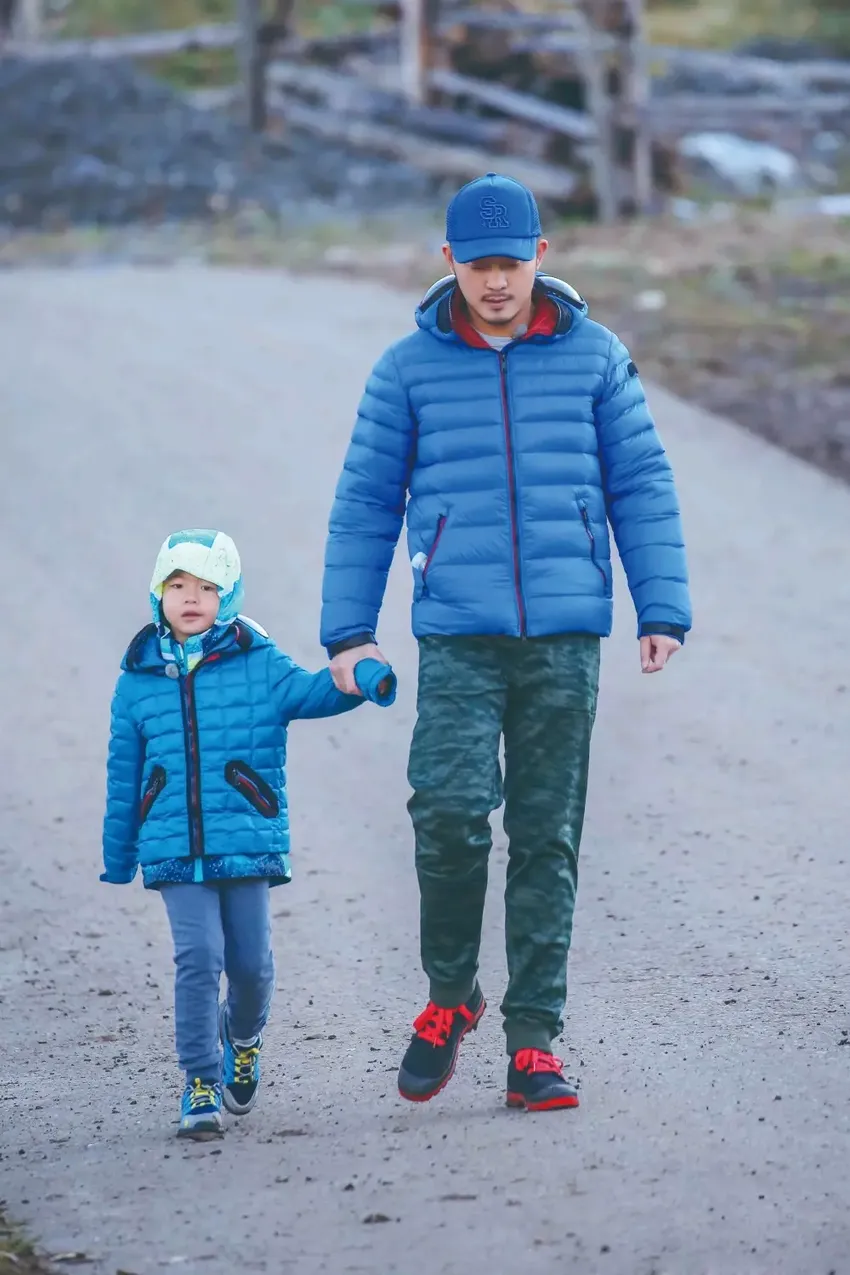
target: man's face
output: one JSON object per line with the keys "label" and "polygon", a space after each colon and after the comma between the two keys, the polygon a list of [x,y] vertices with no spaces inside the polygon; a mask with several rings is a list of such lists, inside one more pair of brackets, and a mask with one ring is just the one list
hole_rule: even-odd
{"label": "man's face", "polygon": [[217,587],[212,583],[185,572],[175,572],[167,581],[163,591],[162,604],[164,616],[177,640],[182,643],[190,636],[206,632],[214,623],[218,614],[220,601]]}
{"label": "man's face", "polygon": [[444,245],[443,253],[456,278],[461,292],[477,325],[510,331],[520,322],[527,322],[536,275],[548,245],[546,240],[540,239],[536,259],[521,261],[507,257],[487,257],[468,263],[461,263],[454,261],[449,244]]}

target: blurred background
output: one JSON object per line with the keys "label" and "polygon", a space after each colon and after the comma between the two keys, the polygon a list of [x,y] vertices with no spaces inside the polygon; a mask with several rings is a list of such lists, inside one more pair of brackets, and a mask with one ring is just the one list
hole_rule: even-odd
{"label": "blurred background", "polygon": [[619,329],[645,373],[842,477],[850,476],[850,8],[843,0],[397,0],[0,0],[0,265],[205,261],[360,275],[419,290],[442,273],[439,252],[444,204],[460,183],[494,167],[527,181],[538,194],[552,246],[549,267],[585,294],[595,316]]}

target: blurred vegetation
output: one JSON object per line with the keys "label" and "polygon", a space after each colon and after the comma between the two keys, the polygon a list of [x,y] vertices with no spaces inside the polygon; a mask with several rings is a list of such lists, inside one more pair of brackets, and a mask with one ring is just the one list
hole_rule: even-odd
{"label": "blurred vegetation", "polygon": [[[809,40],[833,48],[837,55],[850,55],[850,0],[647,0],[649,36],[656,43],[728,49],[754,37],[775,36],[795,40]],[[172,28],[235,20],[235,0],[70,0],[56,25],[58,33],[69,38]],[[151,69],[180,87],[189,88],[232,83],[236,76],[236,56],[231,50],[194,51],[154,62]],[[295,0],[296,24],[306,34],[330,36],[370,23],[373,19],[366,5],[345,0]],[[535,10],[558,8],[558,0],[512,0]]]}
{"label": "blurred vegetation", "polygon": [[648,21],[651,38],[658,43],[728,48],[754,38],[767,36],[793,40],[807,40],[834,48],[836,54],[850,55],[850,0],[647,0]]}

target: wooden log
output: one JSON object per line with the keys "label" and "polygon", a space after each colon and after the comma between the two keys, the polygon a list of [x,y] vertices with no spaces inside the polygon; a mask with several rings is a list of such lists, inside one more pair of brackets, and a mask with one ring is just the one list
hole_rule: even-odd
{"label": "wooden log", "polygon": [[442,34],[457,27],[478,31],[500,31],[509,33],[550,32],[582,29],[584,19],[580,11],[555,13],[538,13],[530,11],[494,11],[484,8],[464,7],[441,17],[438,23],[438,32]]}
{"label": "wooden log", "polygon": [[[756,83],[779,92],[805,92],[812,86],[847,86],[850,82],[850,63],[825,59],[795,63],[778,62],[767,59],[711,50],[654,45],[647,45],[646,56],[650,70],[656,75],[674,69],[707,73],[713,72],[726,78],[731,86],[745,86]],[[583,51],[585,42],[579,33],[555,32],[520,37],[512,40],[510,47],[514,54],[523,53],[533,56],[557,55],[566,56],[575,55]],[[599,52],[616,52],[622,47],[622,38],[595,32],[591,44]]]}
{"label": "wooden log", "polygon": [[347,32],[325,37],[310,37],[296,36],[289,39],[276,50],[280,57],[318,63],[325,66],[338,66],[351,56],[375,56],[390,49],[396,49],[398,44],[397,31],[388,28]]}
{"label": "wooden log", "polygon": [[[683,128],[690,129],[695,122],[706,128],[715,128],[718,120],[743,126],[750,118],[770,116],[792,117],[797,116],[821,117],[838,116],[850,113],[850,94],[828,94],[785,95],[777,94],[743,94],[725,95],[690,93],[678,93],[653,97],[647,106],[654,130],[667,125],[670,131]],[[625,122],[630,123],[632,118],[626,110]]]}
{"label": "wooden log", "polygon": [[450,96],[465,98],[509,116],[533,123],[545,129],[579,141],[593,140],[598,134],[593,118],[585,113],[569,109],[527,94],[517,92],[490,81],[479,80],[447,70],[436,70],[431,73],[430,80],[432,86]]}
{"label": "wooden log", "polygon": [[504,122],[483,119],[446,108],[409,106],[400,96],[398,67],[387,68],[392,74],[384,76],[376,68],[373,79],[325,68],[278,60],[269,64],[267,75],[268,83],[278,89],[320,100],[327,108],[340,114],[355,115],[382,122],[391,122],[412,132],[496,148],[503,146],[509,138],[509,130]]}
{"label": "wooden log", "polygon": [[241,37],[239,23],[211,24],[179,30],[89,39],[28,42],[13,41],[6,46],[6,51],[19,57],[42,61],[60,61],[88,57],[99,59],[160,57],[193,50],[231,48],[236,47]]}
{"label": "wooden log", "polygon": [[414,136],[404,131],[308,106],[272,90],[270,100],[289,125],[329,141],[343,144],[352,148],[401,160],[437,178],[453,178],[464,182],[494,169],[508,173],[535,191],[539,198],[561,205],[568,205],[578,183],[574,172],[518,156],[499,155],[469,146],[449,146]]}

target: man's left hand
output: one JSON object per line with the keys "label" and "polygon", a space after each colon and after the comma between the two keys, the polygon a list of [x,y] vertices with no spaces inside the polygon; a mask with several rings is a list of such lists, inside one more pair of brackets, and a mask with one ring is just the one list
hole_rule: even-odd
{"label": "man's left hand", "polygon": [[648,635],[640,638],[640,650],[641,668],[643,673],[654,673],[662,670],[675,652],[680,648],[681,644],[676,638],[668,635]]}

